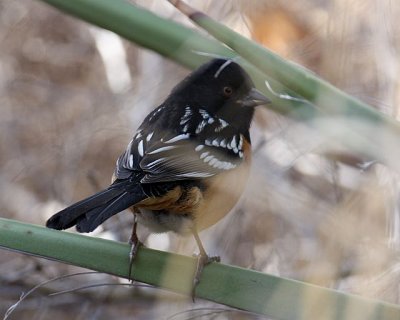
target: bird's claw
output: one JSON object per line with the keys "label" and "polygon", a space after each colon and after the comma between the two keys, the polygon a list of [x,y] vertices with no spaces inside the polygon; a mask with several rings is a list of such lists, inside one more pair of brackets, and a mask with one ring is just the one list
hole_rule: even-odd
{"label": "bird's claw", "polygon": [[218,256],[209,256],[206,254],[194,254],[193,256],[198,258],[196,270],[193,280],[192,290],[191,295],[193,302],[195,302],[195,291],[197,286],[200,282],[200,280],[204,267],[209,264],[213,262],[220,262],[220,257]]}
{"label": "bird's claw", "polygon": [[131,246],[129,254],[129,267],[128,280],[132,283],[134,280],[133,276],[132,278],[132,273],[133,263],[138,251],[139,247],[144,245],[143,244],[143,243],[138,240],[136,241],[129,241],[129,243]]}

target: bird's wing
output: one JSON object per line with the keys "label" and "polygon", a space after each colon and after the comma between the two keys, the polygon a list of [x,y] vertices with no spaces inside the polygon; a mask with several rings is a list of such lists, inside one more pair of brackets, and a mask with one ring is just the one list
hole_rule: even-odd
{"label": "bird's wing", "polygon": [[125,178],[134,170],[142,170],[145,174],[141,181],[143,183],[149,183],[207,178],[219,173],[236,168],[243,160],[243,147],[244,137],[232,126],[222,119],[212,116],[202,109],[191,110],[188,106],[180,118],[177,132],[157,132],[143,129],[139,130],[117,162],[116,177]]}

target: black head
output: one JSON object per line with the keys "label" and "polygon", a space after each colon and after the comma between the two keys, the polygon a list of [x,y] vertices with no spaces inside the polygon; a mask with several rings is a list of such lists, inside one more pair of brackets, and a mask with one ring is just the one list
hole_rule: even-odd
{"label": "black head", "polygon": [[254,111],[254,106],[265,104],[270,101],[254,88],[254,84],[247,73],[238,64],[231,60],[221,59],[214,59],[200,67],[192,73],[174,88],[168,99],[176,100],[180,105],[184,104],[205,109],[211,114],[215,115],[227,121],[232,125],[248,130]]}

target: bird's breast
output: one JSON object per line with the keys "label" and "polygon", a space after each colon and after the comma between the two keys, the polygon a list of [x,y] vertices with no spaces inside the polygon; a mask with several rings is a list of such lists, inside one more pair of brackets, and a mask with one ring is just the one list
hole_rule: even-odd
{"label": "bird's breast", "polygon": [[[229,213],[238,201],[242,194],[245,188],[249,174],[251,162],[251,153],[249,152],[245,152],[245,156],[241,165],[234,169],[217,175],[208,179],[209,181],[206,183],[207,187],[203,194],[203,200],[195,210],[194,213],[196,229],[200,231],[210,227],[216,223]],[[250,145],[246,145],[247,150],[244,151],[249,151]]]}
{"label": "bird's breast", "polygon": [[151,230],[158,233],[162,232],[173,231],[180,234],[187,234],[191,233],[193,229],[200,231],[212,226],[228,214],[238,201],[245,187],[249,173],[251,160],[250,145],[247,145],[244,159],[242,164],[235,169],[227,171],[203,180],[197,187],[196,184],[188,186],[181,182],[175,187],[162,196],[150,197],[136,204],[134,209],[137,213],[138,218],[138,222],[146,226]]}

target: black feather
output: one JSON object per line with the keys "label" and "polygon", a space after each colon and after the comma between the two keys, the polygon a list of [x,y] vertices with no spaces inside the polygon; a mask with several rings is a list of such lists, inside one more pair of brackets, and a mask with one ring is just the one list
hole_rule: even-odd
{"label": "black feather", "polygon": [[107,205],[100,207],[88,212],[84,215],[78,218],[76,225],[77,232],[90,232],[94,230],[101,224],[108,219],[114,215],[132,206],[138,202],[146,198],[146,196],[143,191],[143,190],[138,183],[135,188],[129,192],[124,192],[117,197],[107,203]]}
{"label": "black feather", "polygon": [[118,180],[109,187],[60,211],[54,215],[47,221],[46,226],[49,228],[60,230],[66,229],[80,223],[78,230],[80,232],[89,232],[94,230],[100,224],[113,215],[125,209],[146,198],[146,196],[139,184],[129,180]]}

